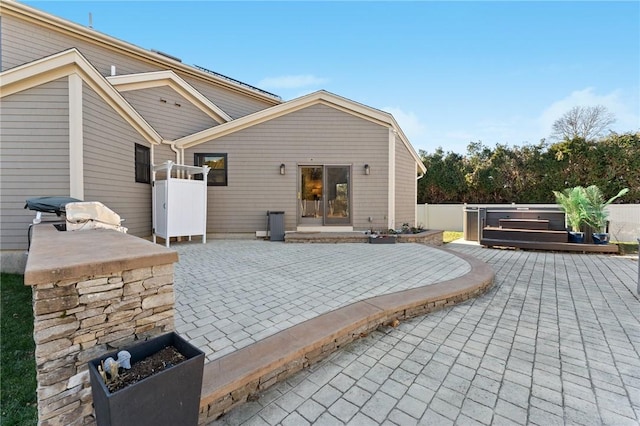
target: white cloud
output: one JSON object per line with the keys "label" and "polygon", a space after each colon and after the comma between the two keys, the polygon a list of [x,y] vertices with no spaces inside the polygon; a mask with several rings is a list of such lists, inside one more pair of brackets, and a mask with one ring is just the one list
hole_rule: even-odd
{"label": "white cloud", "polygon": [[385,107],[381,110],[392,114],[409,140],[416,149],[423,144],[423,140],[427,130],[426,126],[415,113],[410,111],[408,112],[396,107]]}
{"label": "white cloud", "polygon": [[321,84],[325,84],[328,80],[327,79],[318,77],[313,75],[308,74],[306,75],[288,75],[276,77],[267,77],[263,79],[258,83],[258,87],[263,87],[269,89],[297,89],[312,86],[317,86]]}
{"label": "white cloud", "polygon": [[555,121],[572,108],[576,106],[590,106],[603,105],[615,116],[616,122],[610,127],[618,132],[637,131],[640,126],[640,112],[637,105],[638,100],[637,95],[625,98],[625,94],[622,90],[618,89],[606,94],[597,94],[592,86],[584,89],[575,91],[566,97],[553,103],[544,110],[538,118],[539,128],[544,138],[552,133],[552,126]]}

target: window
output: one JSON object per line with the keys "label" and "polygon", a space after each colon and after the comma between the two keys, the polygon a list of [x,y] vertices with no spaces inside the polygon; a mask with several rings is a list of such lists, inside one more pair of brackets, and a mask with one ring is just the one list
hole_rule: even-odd
{"label": "window", "polygon": [[[227,186],[227,154],[213,153],[196,153],[194,156],[194,165],[199,166],[207,165],[211,168],[208,174],[207,186]],[[202,180],[202,174],[195,175],[195,178]]]}
{"label": "window", "polygon": [[139,144],[135,144],[135,182],[146,183],[151,183],[150,174],[150,148]]}

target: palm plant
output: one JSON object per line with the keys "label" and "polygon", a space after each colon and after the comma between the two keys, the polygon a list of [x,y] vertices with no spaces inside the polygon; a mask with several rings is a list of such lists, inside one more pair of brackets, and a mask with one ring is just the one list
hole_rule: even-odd
{"label": "palm plant", "polygon": [[567,223],[573,232],[580,232],[581,225],[586,222],[586,209],[587,201],[584,187],[579,186],[571,188],[567,188],[562,191],[553,191],[557,203],[561,209],[565,212]]}
{"label": "palm plant", "polygon": [[629,188],[622,189],[618,194],[606,201],[605,201],[601,190],[595,185],[592,185],[584,189],[584,194],[586,202],[585,207],[585,222],[596,230],[601,233],[605,233],[607,224],[608,214],[606,207],[614,201],[628,192]]}

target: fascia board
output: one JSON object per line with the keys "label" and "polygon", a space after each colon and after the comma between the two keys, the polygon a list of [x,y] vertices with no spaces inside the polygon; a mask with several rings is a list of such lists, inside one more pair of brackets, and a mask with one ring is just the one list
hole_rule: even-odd
{"label": "fascia board", "polygon": [[397,132],[401,140],[418,165],[418,166],[423,175],[426,173],[426,167],[402,130],[395,120],[393,118],[394,124],[394,128]]}
{"label": "fascia board", "polygon": [[369,107],[325,91],[318,91],[267,109],[248,115],[225,124],[196,133],[176,140],[175,143],[178,148],[185,149],[247,128],[299,110],[315,104],[323,104],[380,125],[393,128],[397,132],[406,148],[413,157],[422,173],[426,173],[426,168],[396,121],[391,114]]}
{"label": "fascia board", "polygon": [[214,103],[207,98],[171,70],[162,71],[107,77],[107,80],[120,92],[139,90],[157,87],[168,86],[187,99],[195,106],[220,124],[231,121],[233,119]]}
{"label": "fascia board", "polygon": [[4,97],[75,73],[82,77],[83,81],[94,90],[150,143],[158,144],[162,141],[161,137],[144,119],[105,79],[74,47],[66,51],[13,68],[0,73],[0,97]]}
{"label": "fascia board", "polygon": [[426,173],[426,169],[420,158],[393,116],[393,115],[383,111],[372,108],[327,92],[323,92],[324,98],[329,99],[334,103],[341,105],[346,109],[358,112],[364,118],[368,117],[377,119],[378,120],[393,128],[398,134],[403,143],[416,162],[423,173]]}
{"label": "fascia board", "polygon": [[5,15],[14,16],[18,18],[52,30],[58,32],[62,32],[74,37],[83,39],[111,50],[163,68],[170,68],[179,70],[200,80],[215,84],[257,99],[271,103],[275,105],[282,103],[281,99],[275,95],[271,96],[233,82],[202,71],[177,61],[173,60],[126,42],[66,20],[14,1],[0,0],[0,16]]}
{"label": "fascia board", "polygon": [[[29,69],[24,72],[14,68],[0,73],[0,99],[10,95],[24,91],[36,86],[65,77],[75,72],[77,68],[75,64],[71,63],[63,64],[52,69],[45,69],[41,70],[35,69]],[[41,68],[39,65],[37,68]]]}
{"label": "fascia board", "polygon": [[176,147],[185,149],[247,128],[317,104],[323,104],[331,107],[387,127],[390,125],[390,115],[368,108],[331,94],[325,91],[318,91],[270,108],[259,111],[213,128],[208,129],[176,140]]}

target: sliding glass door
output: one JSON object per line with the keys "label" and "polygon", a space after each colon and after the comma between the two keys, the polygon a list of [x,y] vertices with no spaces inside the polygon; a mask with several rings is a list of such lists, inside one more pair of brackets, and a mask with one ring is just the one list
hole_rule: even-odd
{"label": "sliding glass door", "polygon": [[351,186],[350,182],[351,170],[350,166],[299,166],[298,208],[298,224],[303,225],[351,225]]}
{"label": "sliding glass door", "polygon": [[324,209],[323,204],[323,188],[324,184],[323,175],[323,166],[301,166],[299,169],[299,181],[298,200],[299,204],[298,222],[302,225],[322,225]]}
{"label": "sliding glass door", "polygon": [[325,166],[325,179],[326,183],[325,188],[325,225],[347,225],[351,223],[351,216],[350,211],[351,207],[350,196],[350,166]]}

